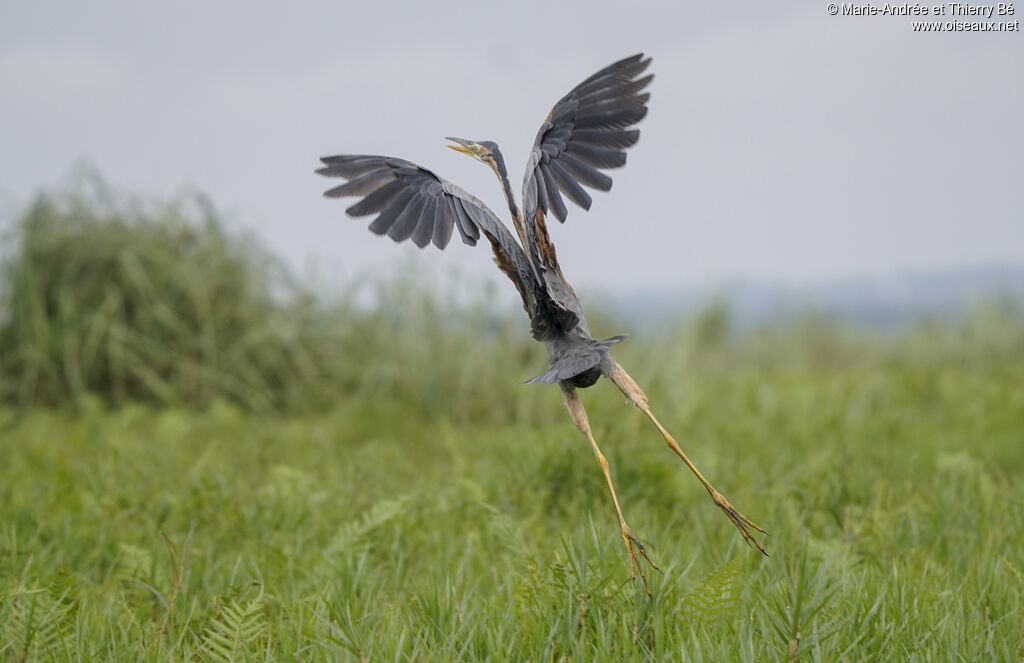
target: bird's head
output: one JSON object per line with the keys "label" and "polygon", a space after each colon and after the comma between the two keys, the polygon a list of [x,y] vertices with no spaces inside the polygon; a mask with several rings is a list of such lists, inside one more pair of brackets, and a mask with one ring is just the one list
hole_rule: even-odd
{"label": "bird's head", "polygon": [[453,144],[448,145],[449,148],[468,155],[488,165],[493,169],[498,170],[500,165],[503,169],[504,164],[497,144],[491,141],[482,141],[478,142],[454,137],[447,137],[446,140],[451,141]]}

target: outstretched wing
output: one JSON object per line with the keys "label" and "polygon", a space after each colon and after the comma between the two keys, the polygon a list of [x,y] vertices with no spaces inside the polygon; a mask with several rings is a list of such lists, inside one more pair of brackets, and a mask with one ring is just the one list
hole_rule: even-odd
{"label": "outstretched wing", "polygon": [[362,198],[345,210],[352,217],[377,215],[368,228],[376,234],[389,236],[397,242],[411,239],[420,249],[431,243],[444,250],[456,228],[465,244],[475,245],[482,232],[490,242],[497,265],[514,283],[522,298],[525,310],[530,317],[533,336],[542,341],[551,339],[555,334],[576,324],[576,314],[555,304],[544,288],[539,286],[527,257],[506,227],[486,205],[464,190],[409,161],[389,157],[366,155],[342,155],[321,158],[324,166],[315,172],[328,177],[339,177],[349,181],[325,192],[325,197],[336,198],[351,196]]}
{"label": "outstretched wing", "polygon": [[645,117],[650,93],[642,91],[651,83],[653,75],[641,76],[651,61],[639,54],[615,63],[587,78],[557,102],[540,128],[527,163],[523,193],[524,215],[532,246],[531,256],[550,266],[556,265],[544,222],[549,210],[563,223],[568,213],[562,194],[584,209],[590,209],[592,197],[583,187],[604,191],[611,189],[612,180],[603,170],[624,166],[626,159],[625,149],[638,142],[639,130],[631,128]]}

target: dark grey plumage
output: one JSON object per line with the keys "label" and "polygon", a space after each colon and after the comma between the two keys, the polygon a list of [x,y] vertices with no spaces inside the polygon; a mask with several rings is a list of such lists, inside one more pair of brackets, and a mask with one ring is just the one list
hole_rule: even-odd
{"label": "dark grey plumage", "polygon": [[481,236],[488,238],[496,263],[520,292],[534,338],[544,343],[549,353],[549,368],[528,383],[558,383],[574,425],[587,437],[608,485],[633,572],[638,571],[650,595],[641,558],[658,569],[625,521],[606,461],[598,446],[576,389],[592,386],[602,375],[610,379],[635,406],[645,413],[663,436],[666,443],[685,463],[749,544],[765,552],[750,530],[764,531],[740,513],[707,481],[652,412],[646,395],[609,353],[611,347],[625,339],[624,334],[599,341],[592,338],[578,298],[561,271],[545,222],[550,211],[562,223],[569,213],[564,198],[587,210],[593,204],[589,190],[609,191],[613,180],[603,171],[625,165],[627,149],[637,143],[639,131],[633,127],[646,116],[652,75],[642,76],[651,61],[640,54],[614,63],[584,80],[555,104],[540,128],[526,164],[521,209],[516,202],[501,152],[496,143],[450,138],[450,147],[486,163],[497,174],[512,219],[515,235],[478,199],[428,170],[408,161],[384,156],[357,155],[324,157],[320,174],[347,180],[324,195],[362,198],[346,210],[353,217],[377,215],[369,225],[370,231],[399,241],[412,240],[419,248],[431,243],[444,250],[456,229],[465,244],[475,245]]}
{"label": "dark grey plumage", "polygon": [[580,185],[603,191],[611,189],[612,179],[599,170],[621,167],[626,163],[625,149],[634,145],[639,139],[639,131],[628,128],[645,118],[650,93],[641,93],[653,79],[653,75],[636,78],[649,67],[650,60],[639,54],[608,66],[582,82],[555,104],[538,132],[534,146],[528,159],[523,194],[525,216],[532,219],[538,207],[546,214],[550,209],[560,221],[565,222],[567,211],[560,192],[582,208],[589,209],[592,199]]}
{"label": "dark grey plumage", "polygon": [[581,344],[573,344],[571,348],[566,348],[557,359],[553,360],[549,369],[543,373],[526,382],[527,384],[538,383],[551,384],[566,381],[577,387],[589,387],[598,379],[601,373],[601,363],[606,358],[611,347],[627,338],[627,335],[618,335],[604,340]]}
{"label": "dark grey plumage", "polygon": [[428,170],[406,160],[383,156],[351,155],[324,157],[319,174],[349,180],[325,193],[326,197],[362,197],[345,211],[353,217],[377,215],[368,229],[399,242],[409,239],[422,248],[431,243],[444,250],[456,228],[464,242],[474,246],[482,233],[490,241],[496,263],[517,287],[531,321],[532,336],[548,345],[550,368],[529,382],[560,382],[598,366],[616,340],[598,341],[592,338],[577,297],[562,274],[545,223],[549,209],[562,222],[568,214],[562,195],[586,210],[593,202],[585,188],[608,191],[613,181],[602,170],[624,166],[626,149],[637,143],[639,132],[630,128],[646,115],[649,93],[643,92],[654,76],[641,76],[651,61],[639,54],[612,64],[583,81],[556,103],[540,128],[528,161],[524,183],[522,212],[516,204],[500,150],[495,143],[451,140],[480,151],[499,177],[520,242],[488,207],[476,198]]}
{"label": "dark grey plumage", "polygon": [[325,166],[317,170],[320,175],[350,178],[347,183],[329,190],[323,195],[330,197],[366,195],[361,201],[349,207],[345,212],[354,217],[379,214],[369,227],[372,232],[400,241],[411,238],[421,249],[431,242],[440,249],[446,248],[455,227],[466,244],[475,245],[482,234],[491,242],[496,262],[516,285],[530,319],[533,337],[543,342],[553,340],[558,332],[576,325],[576,314],[558,307],[544,288],[538,287],[529,259],[507,228],[486,205],[466,191],[409,161],[388,157],[361,155],[322,157]]}

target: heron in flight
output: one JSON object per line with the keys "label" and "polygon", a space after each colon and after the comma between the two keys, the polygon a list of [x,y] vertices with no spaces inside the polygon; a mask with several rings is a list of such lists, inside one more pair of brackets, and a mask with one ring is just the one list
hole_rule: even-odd
{"label": "heron in flight", "polygon": [[357,197],[362,199],[346,209],[348,216],[359,217],[376,215],[368,229],[399,242],[410,239],[421,249],[429,244],[443,250],[456,229],[465,244],[475,245],[482,234],[490,243],[496,264],[517,288],[531,324],[532,336],[547,346],[550,367],[528,383],[558,384],[574,424],[586,436],[607,482],[634,578],[637,570],[650,594],[641,558],[658,569],[624,518],[606,459],[595,440],[577,389],[592,386],[602,375],[610,379],[656,426],[669,447],[682,459],[748,543],[765,552],[751,531],[766,532],[738,511],[703,476],[651,410],[647,396],[610,353],[610,349],[626,337],[622,335],[596,341],[588,326],[579,300],[561,271],[546,225],[550,213],[561,223],[569,215],[563,196],[587,211],[593,201],[586,188],[608,192],[613,180],[603,171],[625,165],[626,149],[638,142],[639,132],[634,126],[646,115],[652,74],[643,75],[651,61],[640,53],[607,66],[580,83],[554,105],[541,126],[528,159],[520,209],[498,144],[450,137],[448,146],[489,166],[498,177],[516,233],[515,237],[488,207],[471,194],[412,162],[387,156],[347,155],[323,157],[319,174],[347,181],[325,192],[326,198]]}

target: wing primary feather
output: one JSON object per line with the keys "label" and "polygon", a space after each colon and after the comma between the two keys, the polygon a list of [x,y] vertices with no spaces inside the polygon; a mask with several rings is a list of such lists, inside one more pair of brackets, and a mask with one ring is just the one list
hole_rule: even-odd
{"label": "wing primary feather", "polygon": [[356,217],[369,215],[379,212],[388,207],[394,197],[404,190],[404,185],[399,179],[386,184],[367,196],[361,201],[347,208],[346,213],[351,216]]}
{"label": "wing primary feather", "polygon": [[391,171],[385,170],[373,170],[357,177],[342,185],[325,192],[325,197],[336,198],[350,196],[364,196],[375,191],[385,184],[395,180],[395,176]]}
{"label": "wing primary feather", "polygon": [[563,223],[568,213],[563,195],[587,210],[592,202],[591,194],[583,188],[606,191],[612,187],[612,178],[600,171],[623,166],[627,160],[625,150],[638,142],[640,132],[632,127],[646,116],[650,93],[646,91],[655,77],[645,73],[652,60],[641,53],[612,63],[582,81],[554,105],[538,131],[524,182],[524,215],[529,226],[538,212],[550,213]]}
{"label": "wing primary feather", "polygon": [[424,203],[424,198],[416,193],[414,189],[412,197],[398,216],[388,229],[387,235],[396,242],[400,242],[410,238],[420,218]]}
{"label": "wing primary feather", "polygon": [[408,189],[404,189],[392,198],[390,203],[373,222],[369,226],[370,231],[378,235],[382,235],[388,232],[392,225],[405,209],[407,205],[414,195],[414,191]]}
{"label": "wing primary feather", "polygon": [[388,167],[383,157],[367,155],[337,155],[339,156],[322,157],[321,161],[326,165],[315,172],[325,176],[343,177],[347,179],[360,175],[368,171]]}
{"label": "wing primary feather", "polygon": [[432,241],[435,247],[441,250],[445,249],[449,242],[453,231],[453,219],[447,202],[442,198],[437,201]]}
{"label": "wing primary feather", "polygon": [[548,214],[549,206],[548,196],[544,176],[539,172],[540,168],[538,167],[533,174],[533,178],[536,184],[538,200],[538,205],[544,214]]}
{"label": "wing primary feather", "polygon": [[608,87],[595,89],[577,96],[581,103],[595,101],[599,97],[612,95],[617,96],[629,96],[634,95],[643,90],[652,82],[654,75],[650,74],[642,78],[614,83]]}
{"label": "wing primary feather", "polygon": [[633,79],[644,71],[650,63],[652,59],[641,60],[642,54],[615,63],[596,73],[581,83],[570,93],[580,97],[597,89]]}
{"label": "wing primary feather", "polygon": [[626,156],[625,152],[615,150],[599,148],[584,144],[576,144],[574,143],[567,146],[566,153],[572,155],[582,162],[592,167],[609,169],[623,166],[626,162]]}
{"label": "wing primary feather", "polygon": [[606,191],[610,190],[612,183],[611,177],[583,163],[577,159],[570,153],[562,153],[558,161],[564,169],[577,181],[584,185],[597,190]]}
{"label": "wing primary feather", "polygon": [[576,129],[573,134],[573,142],[584,143],[599,147],[623,149],[631,147],[637,143],[640,135],[639,130],[632,130],[622,131],[611,129],[592,128],[588,129]]}
{"label": "wing primary feather", "polygon": [[453,212],[455,225],[459,232],[464,243],[468,245],[475,246],[479,237],[479,232],[475,225],[470,219],[462,207],[461,201],[454,197],[450,197],[447,201]]}
{"label": "wing primary feather", "polygon": [[434,230],[436,215],[436,209],[439,201],[435,196],[423,195],[424,203],[411,238],[414,244],[419,248],[423,248],[430,243]]}
{"label": "wing primary feather", "polygon": [[561,191],[567,195],[574,203],[586,210],[589,210],[592,200],[590,196],[561,165],[559,160],[554,160],[549,165],[553,175],[557,182]]}
{"label": "wing primary feather", "polygon": [[596,128],[603,127],[615,129],[625,129],[637,123],[645,117],[647,113],[647,107],[641,107],[623,110],[613,113],[602,114],[585,117],[577,117],[574,125],[578,128]]}
{"label": "wing primary feather", "polygon": [[[550,340],[555,332],[565,332],[576,319],[571,306],[553,298],[539,279],[537,268],[506,226],[482,202],[458,187],[438,177],[433,173],[410,162],[388,157],[339,156],[323,158],[325,165],[321,171],[350,180],[329,192],[334,196],[364,196],[346,211],[353,216],[378,215],[368,226],[372,233],[387,235],[397,242],[411,239],[416,246],[423,248],[431,242],[440,249],[447,247],[456,225],[464,242],[473,246],[483,234],[490,241],[497,265],[513,282],[531,319],[531,329],[544,340]],[[556,187],[551,181],[543,183],[547,187]]]}
{"label": "wing primary feather", "polygon": [[618,113],[622,111],[644,107],[650,97],[650,93],[644,93],[639,95],[622,98],[616,98],[599,101],[585,105],[581,104],[581,108],[576,117],[576,120],[589,117],[596,115],[605,115]]}
{"label": "wing primary feather", "polygon": [[[644,54],[640,53],[620,60],[607,66],[590,76],[579,84],[576,89],[583,88],[618,74],[624,71],[629,70],[641,62]],[[646,62],[642,64],[646,67]]]}
{"label": "wing primary feather", "polygon": [[554,214],[559,221],[564,223],[567,216],[567,209],[562,199],[557,185],[554,181],[547,165],[539,164],[538,169],[543,176],[548,196],[548,201]]}
{"label": "wing primary feather", "polygon": [[481,233],[480,225],[476,217],[483,212],[462,198],[457,198],[456,203],[463,213],[468,222],[466,230],[471,237],[475,241],[479,240]]}

